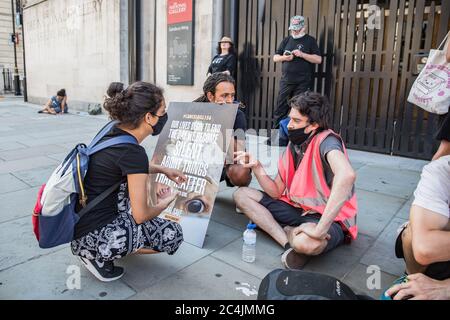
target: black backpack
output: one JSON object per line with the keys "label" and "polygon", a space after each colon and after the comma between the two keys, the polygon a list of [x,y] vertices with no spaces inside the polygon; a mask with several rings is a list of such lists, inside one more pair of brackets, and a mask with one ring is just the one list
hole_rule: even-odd
{"label": "black backpack", "polygon": [[258,296],[258,300],[372,300],[372,298],[355,294],[351,288],[336,278],[326,275],[317,273],[307,272],[299,270],[286,270],[278,269],[269,273],[262,281],[259,288]]}

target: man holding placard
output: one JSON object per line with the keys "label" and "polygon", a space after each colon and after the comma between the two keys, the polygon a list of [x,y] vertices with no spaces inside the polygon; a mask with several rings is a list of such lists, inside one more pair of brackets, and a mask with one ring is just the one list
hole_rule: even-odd
{"label": "man holding placard", "polygon": [[[193,102],[206,102],[218,104],[220,105],[233,104],[235,100],[235,80],[229,75],[221,73],[213,73],[206,81],[203,88],[204,94]],[[252,179],[251,170],[243,167],[242,165],[236,164],[231,161],[227,160],[222,173],[221,181],[225,180],[228,186],[233,187],[233,186],[244,187],[249,185]],[[230,159],[233,159],[233,151],[243,151],[245,148],[244,144],[245,138],[245,132],[247,128],[245,113],[238,109],[233,128],[234,132],[234,139],[229,149]]]}

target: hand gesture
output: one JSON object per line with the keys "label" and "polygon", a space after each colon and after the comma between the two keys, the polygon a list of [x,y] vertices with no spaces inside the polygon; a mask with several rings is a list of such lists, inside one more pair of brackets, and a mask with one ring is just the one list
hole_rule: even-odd
{"label": "hand gesture", "polygon": [[294,57],[294,55],[292,54],[290,55],[284,55],[283,58],[284,56],[284,61],[288,62],[293,61]]}
{"label": "hand gesture", "polygon": [[234,153],[235,157],[234,161],[238,163],[237,164],[241,165],[245,168],[249,169],[253,169],[259,166],[260,165],[259,161],[254,158],[250,153],[242,151],[240,151]]}
{"label": "hand gesture", "polygon": [[158,202],[154,208],[154,210],[158,212],[158,215],[162,213],[165,209],[169,207],[171,203],[175,200],[178,194],[179,193],[175,192],[171,189],[171,195],[159,201]]}
{"label": "hand gesture", "polygon": [[164,168],[164,172],[163,172],[169,179],[173,181],[177,184],[181,184],[187,181],[187,177],[184,175],[182,171],[176,169]]}
{"label": "hand gesture", "polygon": [[387,296],[394,296],[393,300],[404,300],[408,299],[415,300],[445,300],[449,298],[446,294],[448,287],[442,281],[438,281],[430,278],[422,274],[415,274],[407,276],[408,281],[400,284],[398,284],[389,289],[386,293]]}
{"label": "hand gesture", "polygon": [[294,236],[295,236],[301,233],[305,233],[307,235],[311,238],[319,240],[327,240],[327,241],[331,239],[331,236],[327,233],[325,233],[325,234],[318,230],[317,225],[316,223],[304,223],[294,229],[293,232]]}

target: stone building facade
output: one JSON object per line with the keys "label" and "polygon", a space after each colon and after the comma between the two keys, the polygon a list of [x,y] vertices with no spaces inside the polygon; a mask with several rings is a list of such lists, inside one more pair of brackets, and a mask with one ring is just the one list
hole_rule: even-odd
{"label": "stone building facade", "polygon": [[86,111],[89,105],[101,103],[108,84],[114,81],[119,81],[128,84],[137,80],[150,81],[164,88],[167,101],[191,101],[200,95],[214,48],[222,35],[214,19],[214,9],[222,1],[194,0],[195,29],[194,58],[194,84],[187,86],[173,86],[167,84],[167,0],[36,0],[27,0],[24,5],[24,23],[29,102],[42,103],[61,88],[65,88],[68,94],[71,108]]}

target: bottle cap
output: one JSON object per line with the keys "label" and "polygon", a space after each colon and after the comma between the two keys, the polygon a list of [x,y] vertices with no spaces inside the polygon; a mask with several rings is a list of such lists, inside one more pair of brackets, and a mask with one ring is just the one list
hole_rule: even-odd
{"label": "bottle cap", "polygon": [[247,229],[253,230],[254,229],[258,226],[257,225],[252,223],[250,223],[247,225]]}

